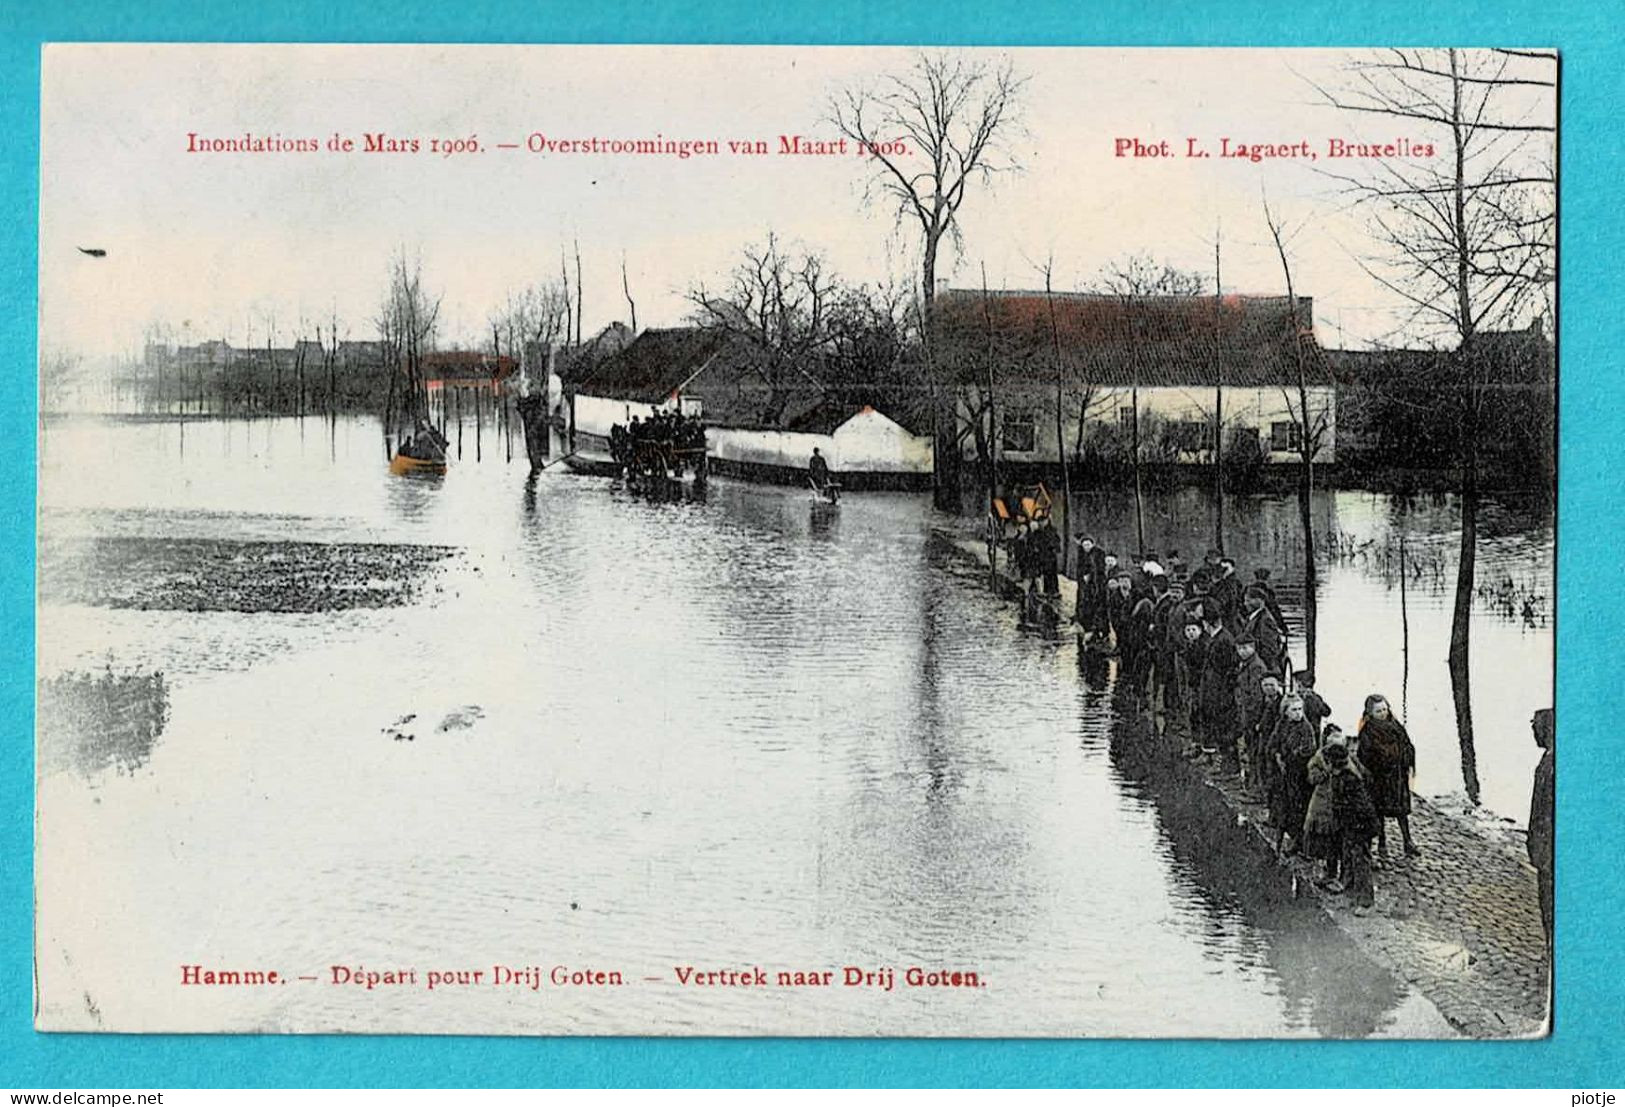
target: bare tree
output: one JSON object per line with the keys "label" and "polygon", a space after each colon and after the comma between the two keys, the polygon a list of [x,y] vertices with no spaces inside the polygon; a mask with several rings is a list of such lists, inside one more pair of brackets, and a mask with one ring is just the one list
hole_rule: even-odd
{"label": "bare tree", "polygon": [[1317,648],[1318,577],[1312,507],[1315,462],[1330,434],[1332,414],[1331,400],[1322,401],[1317,411],[1310,399],[1310,378],[1313,373],[1316,386],[1332,383],[1313,336],[1312,321],[1301,314],[1281,223],[1276,220],[1266,198],[1263,202],[1264,217],[1282,267],[1288,299],[1287,337],[1295,375],[1295,389],[1282,388],[1282,394],[1292,427],[1293,445],[1299,456],[1298,502],[1304,550],[1304,591],[1306,666],[1311,672],[1315,669]]}
{"label": "bare tree", "polygon": [[1060,337],[1053,285],[1054,258],[1052,253],[1040,268],[1043,277],[1050,334],[1054,381],[1054,422],[1057,456],[1061,471],[1062,493],[1061,524],[1063,560],[1070,557],[1071,537],[1070,507],[1072,496],[1069,461],[1065,444],[1063,427],[1064,383],[1068,376],[1064,368],[1065,361]]}
{"label": "bare tree", "polygon": [[[934,365],[932,334],[936,278],[942,239],[952,236],[957,245],[960,235],[959,213],[973,184],[984,184],[996,173],[1018,168],[1002,141],[1019,122],[1020,96],[1027,78],[1017,76],[1009,62],[994,64],[947,53],[919,53],[906,73],[888,75],[873,85],[843,89],[830,100],[830,121],[875,166],[869,197],[893,204],[898,222],[917,225],[921,236],[921,311],[928,370]],[[959,510],[959,433],[953,388],[928,371],[934,410],[934,465],[937,507],[947,510]]]}
{"label": "bare tree", "polygon": [[[439,296],[431,296],[424,287],[420,259],[408,261],[403,250],[391,262],[388,285],[376,321],[390,377],[389,397],[386,401],[385,430],[390,433],[397,413],[411,423],[428,417],[427,390],[422,368],[423,356],[432,349],[441,302]],[[397,379],[401,390],[400,408],[394,407]]]}
{"label": "bare tree", "polygon": [[322,351],[322,367],[327,381],[327,414],[330,420],[336,419],[338,406],[336,397],[337,375],[337,365],[339,358],[339,324],[335,304],[331,311],[327,338],[324,342],[320,325],[316,327],[318,344]]}
{"label": "bare tree", "polygon": [[630,291],[629,281],[627,271],[627,262],[625,252],[623,251],[621,270],[623,293],[627,301],[629,309],[629,324],[633,334],[637,332],[637,322],[635,302]]}
{"label": "bare tree", "polygon": [[80,354],[59,348],[41,348],[39,359],[40,410],[42,422],[51,414],[67,411],[83,405],[83,392],[91,382],[84,357]]}
{"label": "bare tree", "polygon": [[1363,159],[1359,174],[1334,174],[1368,216],[1379,255],[1365,266],[1374,279],[1409,304],[1414,325],[1444,332],[1455,344],[1452,370],[1457,388],[1462,528],[1449,657],[1465,789],[1475,803],[1479,796],[1470,694],[1469,625],[1475,583],[1481,416],[1485,392],[1485,358],[1479,334],[1549,313],[1555,274],[1555,131],[1556,55],[1541,51],[1448,51],[1394,50],[1362,57],[1351,65],[1345,88],[1319,90],[1328,104],[1354,114],[1403,119],[1408,127],[1431,138],[1434,156]]}
{"label": "bare tree", "polygon": [[756,353],[754,367],[767,391],[760,417],[769,424],[781,418],[798,385],[824,387],[813,371],[834,345],[834,306],[844,291],[839,281],[827,271],[823,257],[814,251],[782,248],[776,235],[770,232],[764,245],[750,245],[718,290],[700,283],[688,290],[687,299],[693,305],[692,320],[700,327],[739,339]]}
{"label": "bare tree", "polygon": [[569,288],[559,283],[543,282],[509,293],[503,306],[493,313],[490,320],[494,334],[494,352],[500,355],[503,336],[511,356],[518,356],[521,395],[528,396],[532,387],[531,374],[533,364],[539,363],[545,371],[550,351],[557,342],[570,340],[571,312]]}
{"label": "bare tree", "polygon": [[1156,262],[1147,254],[1134,254],[1106,264],[1096,281],[1098,289],[1117,297],[1122,312],[1129,350],[1131,374],[1131,446],[1138,552],[1146,551],[1144,520],[1140,433],[1141,423],[1139,392],[1144,336],[1144,302],[1151,297],[1198,297],[1205,291],[1204,279],[1200,274],[1180,270],[1169,264]]}

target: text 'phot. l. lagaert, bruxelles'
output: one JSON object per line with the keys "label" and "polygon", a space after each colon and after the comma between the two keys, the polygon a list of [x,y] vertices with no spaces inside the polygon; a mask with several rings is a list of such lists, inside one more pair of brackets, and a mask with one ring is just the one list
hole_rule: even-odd
{"label": "text 'phot. l. lagaert, bruxelles'", "polygon": [[1430,142],[1401,137],[1382,142],[1357,141],[1334,137],[1318,141],[1310,140],[1252,142],[1221,135],[1217,140],[1186,136],[1182,144],[1168,139],[1148,139],[1137,137],[1116,137],[1113,141],[1113,156],[1119,158],[1155,160],[1180,158],[1195,159],[1213,158],[1259,162],[1270,160],[1293,160],[1316,161],[1322,156],[1333,160],[1364,159],[1427,159],[1436,156],[1436,146]]}

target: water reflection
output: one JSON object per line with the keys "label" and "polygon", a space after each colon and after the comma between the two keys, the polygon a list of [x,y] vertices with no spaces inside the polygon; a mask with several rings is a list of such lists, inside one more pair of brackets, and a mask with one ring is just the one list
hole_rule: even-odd
{"label": "water reflection", "polygon": [[1277,864],[1272,851],[1203,780],[1203,776],[1139,720],[1123,720],[1112,731],[1111,760],[1126,789],[1153,807],[1175,878],[1206,917],[1205,940],[1217,960],[1233,960],[1267,970],[1284,1001],[1289,1019],[1328,1037],[1366,1037],[1387,1031],[1408,992],[1401,980],[1374,963],[1326,920],[1312,900],[1295,898],[1291,873]]}
{"label": "water reflection", "polygon": [[[405,603],[302,612],[120,610],[41,594],[41,677],[91,669],[103,655],[164,671],[170,716],[138,770],[101,784],[95,805],[63,774],[41,788],[42,842],[92,842],[101,866],[143,875],[100,890],[131,936],[114,946],[72,924],[75,865],[42,855],[41,930],[68,943],[41,960],[47,1014],[59,964],[111,984],[97,1001],[109,1021],[146,1004],[183,954],[176,944],[205,925],[221,955],[270,956],[307,971],[338,959],[428,963],[503,957],[620,967],[641,980],[639,993],[549,993],[541,1005],[510,997],[291,991],[211,1006],[206,996],[168,1009],[165,1028],[631,1032],[1209,1035],[1439,1033],[1437,1014],[1363,962],[1311,954],[1329,932],[1279,898],[1205,810],[1186,810],[1176,782],[1108,752],[1115,726],[1112,663],[1040,628],[1023,632],[1012,607],[988,594],[986,574],[935,554],[926,496],[849,495],[835,511],[815,510],[804,491],[714,480],[704,501],[658,502],[557,467],[534,476],[493,448],[431,485],[391,478],[378,457],[376,426],[343,419],[297,464],[297,426],[189,424],[185,459],[161,427],[88,423],[55,427],[42,460],[42,530],[58,537],[203,539],[237,549],[298,542],[335,551],[447,549]],[[797,968],[918,965],[977,969],[991,983],[971,996],[841,989],[770,998],[641,982],[674,964],[741,962]],[[1362,674],[1381,641],[1357,617],[1387,593],[1356,565],[1327,573],[1323,654]],[[387,728],[406,717],[467,722],[394,741]],[[1418,656],[1436,608],[1407,594]],[[1341,526],[1362,502],[1330,499]],[[224,888],[221,872],[257,873]]]}

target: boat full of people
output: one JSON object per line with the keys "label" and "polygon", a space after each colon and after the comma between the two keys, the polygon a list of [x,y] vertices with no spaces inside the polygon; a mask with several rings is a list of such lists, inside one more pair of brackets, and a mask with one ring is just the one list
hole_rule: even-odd
{"label": "boat full of people", "polygon": [[391,460],[390,470],[393,475],[444,475],[447,470],[447,453],[448,441],[442,432],[425,419],[419,419],[413,433],[402,440]]}
{"label": "boat full of people", "polygon": [[701,421],[674,411],[658,411],[646,420],[634,415],[627,423],[612,426],[608,440],[609,456],[576,453],[565,461],[574,471],[620,476],[631,485],[651,486],[693,483],[703,486],[708,474],[705,428]]}

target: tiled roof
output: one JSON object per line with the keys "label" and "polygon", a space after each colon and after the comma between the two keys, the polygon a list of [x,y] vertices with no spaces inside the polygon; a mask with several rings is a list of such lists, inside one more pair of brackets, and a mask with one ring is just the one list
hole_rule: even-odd
{"label": "tiled roof", "polygon": [[[968,383],[983,380],[991,346],[996,374],[1014,372],[1033,380],[1080,380],[1100,385],[1126,385],[1137,378],[1141,386],[1213,386],[1220,375],[1227,386],[1256,387],[1296,384],[1298,371],[1290,300],[1283,296],[1151,296],[1128,298],[1112,294],[1017,291],[945,290],[934,300],[940,350],[954,375]],[[1312,298],[1298,297],[1298,330],[1305,342],[1309,382],[1328,384],[1331,376],[1312,333]]]}
{"label": "tiled roof", "polygon": [[[1482,383],[1495,386],[1552,387],[1555,379],[1554,349],[1537,326],[1522,330],[1482,332],[1476,338],[1483,356],[1477,367]],[[1460,376],[1463,370],[1453,351],[1420,349],[1333,350],[1324,353],[1339,385],[1379,384],[1397,377],[1432,375],[1447,381]]]}

